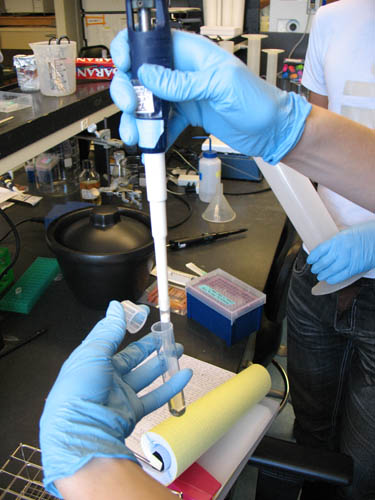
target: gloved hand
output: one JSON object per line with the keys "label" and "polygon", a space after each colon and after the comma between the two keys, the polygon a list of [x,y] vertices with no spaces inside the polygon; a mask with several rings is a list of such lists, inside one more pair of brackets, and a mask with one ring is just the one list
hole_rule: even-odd
{"label": "gloved hand", "polygon": [[375,221],[373,221],[353,226],[340,232],[333,237],[319,245],[311,252],[307,259],[307,263],[312,264],[311,271],[317,275],[318,280],[324,280],[331,284],[335,284],[345,280],[357,274],[369,271],[375,267]]}
{"label": "gloved hand", "polygon": [[[42,463],[44,470],[44,484],[48,492],[61,498],[54,484],[55,480],[72,475],[95,457],[105,457],[126,458],[136,462],[134,455],[125,445],[124,441],[142,417],[160,407],[182,390],[192,376],[192,370],[182,370],[159,388],[141,397],[136,394],[162,374],[157,356],[141,366],[137,367],[143,360],[157,348],[154,336],[150,334],[131,344],[118,354],[115,353],[124,336],[125,328],[125,316],[123,308],[119,302],[112,301],[109,306],[105,318],[99,321],[87,337],[65,362],[47,399],[40,423],[40,442],[42,453]],[[177,345],[178,356],[182,354],[183,349],[181,345]]]}
{"label": "gloved hand", "polygon": [[[144,64],[138,69],[138,77],[141,83],[159,97],[174,103],[174,113],[169,122],[168,143],[172,144],[187,125],[200,126],[236,150],[244,154],[262,157],[266,161],[276,165],[298,142],[303,132],[306,119],[312,106],[303,98],[293,93],[284,92],[257,77],[237,58],[204,37],[181,31],[172,31],[173,43],[174,71],[154,65]],[[134,114],[136,107],[136,97],[129,78],[130,60],[127,29],[119,33],[111,44],[111,55],[118,69],[110,88],[112,99],[123,112],[120,127],[121,138],[127,144],[132,145],[140,142]]]}

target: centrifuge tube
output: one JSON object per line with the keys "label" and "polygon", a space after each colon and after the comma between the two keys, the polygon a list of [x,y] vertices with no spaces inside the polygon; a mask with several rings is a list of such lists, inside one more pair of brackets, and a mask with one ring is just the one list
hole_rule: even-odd
{"label": "centrifuge tube", "polygon": [[[151,328],[152,333],[156,336],[158,348],[158,357],[164,371],[162,375],[164,383],[166,382],[175,374],[179,371],[179,364],[174,336],[173,326],[171,322],[165,323],[167,322],[161,322],[154,323]],[[186,407],[183,391],[181,391],[168,402],[169,410],[173,416],[180,416],[184,414]]]}

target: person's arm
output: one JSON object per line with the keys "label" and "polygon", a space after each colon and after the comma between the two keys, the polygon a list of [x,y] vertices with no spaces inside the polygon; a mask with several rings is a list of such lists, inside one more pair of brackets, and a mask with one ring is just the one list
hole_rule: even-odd
{"label": "person's arm", "polygon": [[[141,492],[151,487],[131,450],[127,448],[125,441],[141,418],[164,404],[181,391],[191,377],[192,371],[188,369],[181,370],[165,383],[144,395],[141,391],[161,375],[164,368],[158,357],[154,356],[142,363],[159,348],[159,339],[151,333],[132,343],[116,354],[118,348],[124,337],[126,326],[125,311],[118,301],[112,301],[107,310],[106,315],[93,329],[80,346],[76,348],[63,365],[46,402],[40,422],[40,443],[44,476],[43,480],[46,491],[62,499],[59,489],[62,485],[65,498],[74,499],[149,498]],[[180,357],[184,349],[177,343],[177,353]],[[129,491],[139,492],[139,496],[130,496]],[[123,497],[115,494],[123,487]],[[99,490],[99,482],[103,482],[104,487]],[[123,473],[129,482],[124,481]],[[159,488],[155,481],[155,489]]]}
{"label": "person's arm", "polygon": [[375,197],[374,193],[375,179],[375,131],[327,110],[314,105],[306,121],[303,134],[299,142],[281,161],[315,181],[331,189],[356,203],[373,212],[375,211]]}
{"label": "person's arm", "polygon": [[310,91],[309,98],[309,102],[314,105],[327,109],[328,109],[328,96],[323,95]]}
{"label": "person's arm", "polygon": [[[312,106],[302,97],[292,92],[285,92],[257,77],[237,58],[205,38],[194,34],[177,31],[173,33],[174,71],[157,65],[144,64],[138,69],[139,81],[157,96],[172,103],[173,113],[169,122],[168,137],[170,145],[188,125],[200,126],[236,150],[246,155],[263,158],[266,162],[274,165],[281,161],[320,183],[371,211],[375,210],[374,182],[375,178],[375,132],[345,118],[317,106]],[[126,29],[117,35],[111,44],[111,55],[118,69],[111,85],[111,97],[123,113],[119,129],[121,138],[126,144],[133,145],[139,141],[139,126],[142,133],[142,120],[136,120],[134,114],[137,104],[136,96],[128,75],[131,63]]]}
{"label": "person's arm", "polygon": [[55,484],[65,500],[92,500],[99,499],[103,500],[107,499],[126,500],[143,500],[147,499],[160,500],[175,500],[176,496],[172,492],[145,473],[140,466],[129,460],[123,459],[97,458],[92,460],[85,466],[79,470],[72,476],[61,479],[55,481]]}

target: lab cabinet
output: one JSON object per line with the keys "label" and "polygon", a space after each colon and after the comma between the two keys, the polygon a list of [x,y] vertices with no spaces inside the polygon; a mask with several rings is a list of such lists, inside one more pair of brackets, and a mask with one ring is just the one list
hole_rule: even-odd
{"label": "lab cabinet", "polygon": [[10,13],[54,13],[54,0],[3,0],[4,4],[5,12]]}

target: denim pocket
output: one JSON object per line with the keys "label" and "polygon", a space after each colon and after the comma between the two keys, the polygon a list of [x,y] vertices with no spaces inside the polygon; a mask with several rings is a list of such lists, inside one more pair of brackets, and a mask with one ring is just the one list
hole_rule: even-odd
{"label": "denim pocket", "polygon": [[293,268],[293,273],[297,274],[298,275],[302,275],[306,273],[309,270],[310,266],[307,262],[307,255],[305,251],[301,248],[294,263]]}

